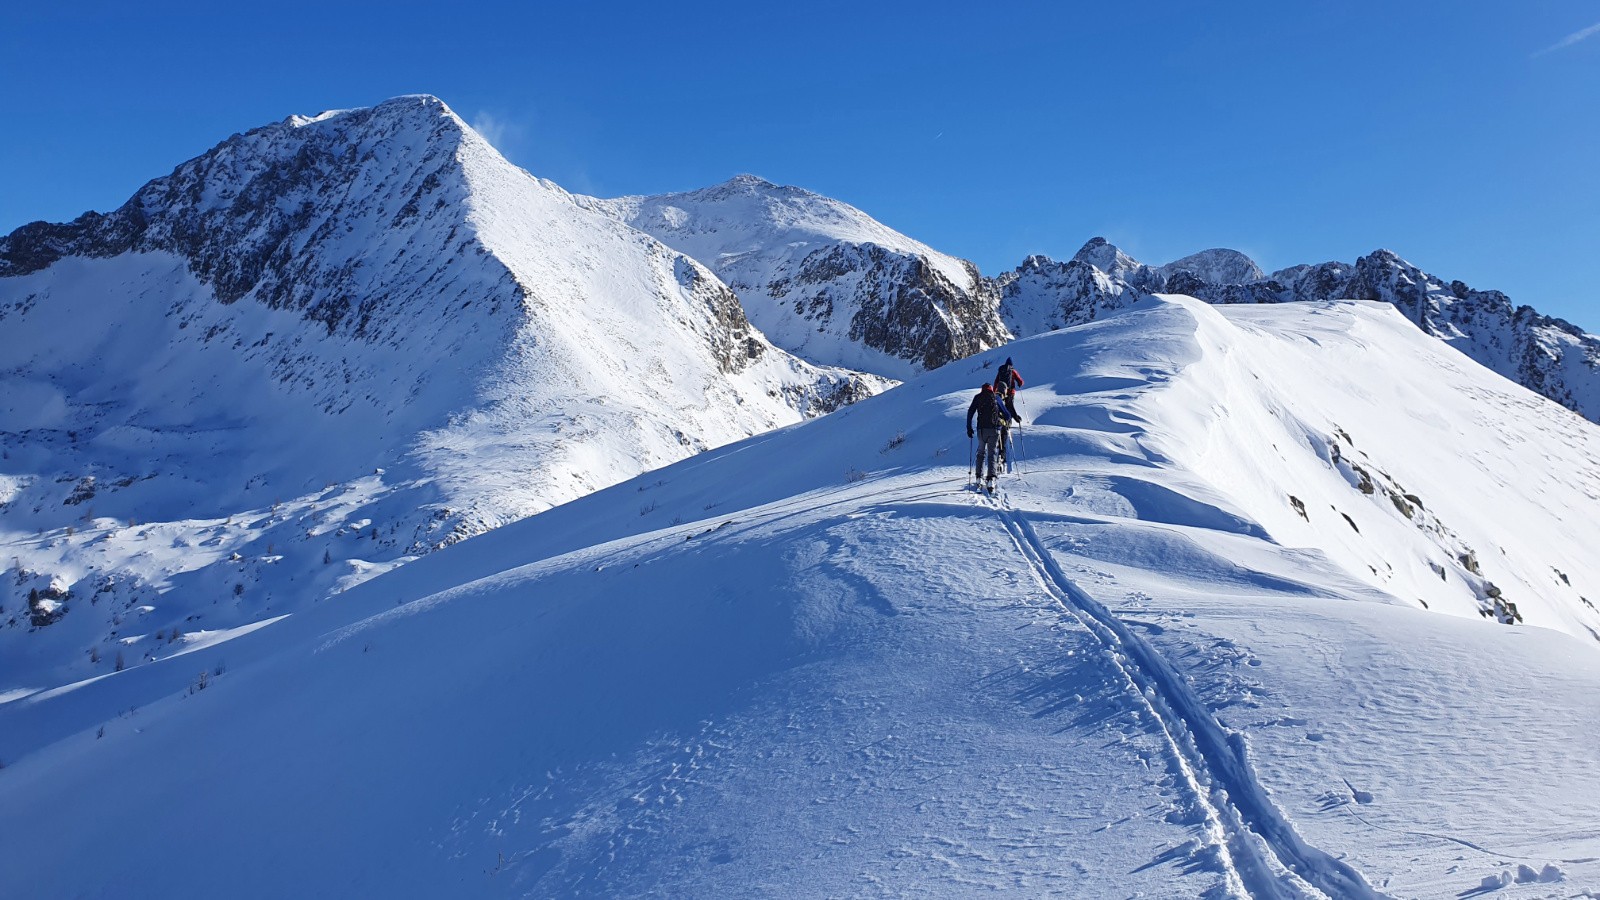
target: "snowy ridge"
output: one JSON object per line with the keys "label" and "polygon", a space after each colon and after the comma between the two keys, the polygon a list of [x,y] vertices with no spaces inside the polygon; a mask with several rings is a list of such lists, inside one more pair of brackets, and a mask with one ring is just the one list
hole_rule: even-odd
{"label": "snowy ridge", "polygon": [[[716,449],[436,552],[247,635],[59,692],[0,704],[0,828],[55,835],[51,842],[0,842],[0,863],[29,895],[71,895],[110,883],[121,896],[207,896],[226,886],[273,896],[298,885],[358,884],[371,893],[481,893],[495,896],[966,895],[1532,897],[1600,890],[1600,749],[1585,738],[1600,728],[1595,559],[1600,428],[1458,357],[1381,303],[1224,306],[1156,296],[1087,325],[1062,329],[944,368],[828,416]],[[994,498],[970,490],[962,419],[975,388],[1007,354],[1029,373],[1012,472]],[[1500,624],[1479,588],[1489,578],[1519,607],[1524,624]],[[1452,536],[1473,543],[1480,559],[1434,572]],[[1453,467],[1392,452],[1445,444],[1461,462]],[[1426,503],[1408,515],[1385,489],[1393,482]],[[228,827],[166,838],[187,823],[226,819]]]}
{"label": "snowy ridge", "polygon": [[751,175],[740,175],[723,184],[697,191],[605,200],[579,197],[579,201],[644,231],[704,263],[737,292],[752,321],[778,345],[817,364],[838,365],[900,380],[1002,343],[1010,338],[996,313],[997,297],[973,264],[942,254],[881,224],[854,207],[796,187],[775,185]]}
{"label": "snowy ridge", "polygon": [[1207,250],[1159,267],[1146,266],[1097,236],[1065,264],[1037,255],[995,280],[1001,295],[1001,315],[1015,335],[1030,335],[1088,321],[1156,292],[1184,294],[1219,304],[1305,302],[1351,299],[1380,301],[1396,306],[1424,331],[1452,345],[1471,358],[1506,377],[1596,421],[1600,421],[1600,338],[1525,306],[1516,307],[1499,291],[1481,291],[1425,273],[1390,251],[1379,250],[1350,264],[1334,262],[1290,267],[1268,276],[1244,254],[1224,249]]}
{"label": "snowy ridge", "polygon": [[830,410],[877,389],[883,381],[807,364],[775,348],[750,325],[733,294],[702,266],[643,234],[576,205],[570,196],[510,165],[439,100],[424,96],[282,122],[233,137],[144,187],[121,209],[58,226],[38,222],[0,240],[0,320],[10,341],[0,365],[0,524],[9,563],[0,599],[0,690],[42,687],[166,655],[197,631],[233,628],[316,601],[406,560],[695,452]]}
{"label": "snowy ridge", "polygon": [[[1193,368],[1194,378],[1153,399],[1162,405],[1146,414],[1167,421],[1189,420],[1186,439],[1156,445],[1189,470],[1212,476],[1244,510],[1282,541],[1315,546],[1353,573],[1422,607],[1546,625],[1577,636],[1597,635],[1593,592],[1573,590],[1562,561],[1587,557],[1586,505],[1600,497],[1600,477],[1592,468],[1596,426],[1510,382],[1499,379],[1413,328],[1399,314],[1372,315],[1368,305],[1306,304],[1293,319],[1274,306],[1229,307],[1227,316],[1198,316],[1197,340],[1208,350]],[[1357,370],[1372,363],[1371,345],[1405,357],[1385,363],[1390,380],[1379,384]],[[1246,384],[1271,378],[1279,389],[1268,396]],[[1539,446],[1537,463],[1522,460],[1524,441]],[[1524,540],[1513,546],[1503,538],[1510,522]],[[1293,444],[1314,452],[1287,456],[1277,449]],[[1397,559],[1389,549],[1410,545],[1415,553]],[[1508,474],[1483,480],[1484,470]],[[1327,342],[1314,356],[1304,349]]]}

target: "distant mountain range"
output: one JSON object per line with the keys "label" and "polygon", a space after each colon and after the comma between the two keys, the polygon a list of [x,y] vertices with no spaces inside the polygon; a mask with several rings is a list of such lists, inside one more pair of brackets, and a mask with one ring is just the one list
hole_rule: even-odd
{"label": "distant mountain range", "polygon": [[1001,315],[1014,334],[1023,336],[1085,322],[1156,293],[1186,294],[1216,304],[1297,302],[1325,302],[1338,299],[1370,300],[1392,304],[1417,326],[1492,370],[1595,421],[1600,419],[1600,339],[1565,321],[1540,314],[1528,306],[1514,307],[1501,291],[1479,290],[1423,272],[1389,250],[1377,250],[1351,264],[1335,262],[1295,266],[1267,275],[1246,255],[1227,249],[1207,250],[1159,267],[1139,263],[1102,238],[1094,238],[1066,263],[1036,255],[997,279],[1002,297]]}

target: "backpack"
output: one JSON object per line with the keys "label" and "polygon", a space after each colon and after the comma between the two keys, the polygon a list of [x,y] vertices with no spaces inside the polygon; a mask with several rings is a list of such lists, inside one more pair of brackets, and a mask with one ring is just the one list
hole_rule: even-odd
{"label": "backpack", "polygon": [[996,391],[1004,391],[1012,388],[1012,376],[1014,367],[1009,362],[1001,366],[997,374],[994,384]]}
{"label": "backpack", "polygon": [[993,392],[985,392],[980,395],[981,399],[978,405],[977,414],[977,423],[980,428],[1000,428],[1007,420],[998,394]]}

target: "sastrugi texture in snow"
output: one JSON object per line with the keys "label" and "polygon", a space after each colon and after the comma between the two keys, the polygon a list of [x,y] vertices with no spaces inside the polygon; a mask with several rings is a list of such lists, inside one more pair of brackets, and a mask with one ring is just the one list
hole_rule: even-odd
{"label": "sastrugi texture in snow", "polygon": [[[976,356],[820,419],[725,446],[450,547],[256,631],[88,683],[0,705],[0,833],[49,838],[0,842],[8,887],[25,896],[278,896],[313,888],[367,895],[600,896],[962,896],[1537,897],[1600,892],[1599,613],[1599,427],[1451,352],[1382,303],[1222,306],[1155,296],[1114,314]],[[1013,471],[993,497],[970,489],[962,417],[972,395],[1008,354],[1027,376]]]}

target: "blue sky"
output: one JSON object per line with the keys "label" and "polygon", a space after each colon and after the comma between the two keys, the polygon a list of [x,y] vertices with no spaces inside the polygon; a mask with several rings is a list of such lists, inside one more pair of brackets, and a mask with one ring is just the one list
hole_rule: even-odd
{"label": "blue sky", "polygon": [[515,163],[576,191],[606,196],[694,189],[746,171],[836,197],[939,249],[974,260],[989,275],[1015,266],[1030,252],[1065,258],[1096,234],[1155,264],[1212,246],[1237,247],[1269,269],[1392,249],[1426,269],[1600,330],[1600,2],[1564,0],[1308,4],[1276,2],[970,3],[512,3],[457,9],[422,3],[143,3],[8,4],[0,16],[0,75],[13,102],[0,152],[0,233],[34,219],[61,220],[118,206],[142,184],[236,132],[299,113],[368,105],[401,93],[435,93],[488,134]]}

